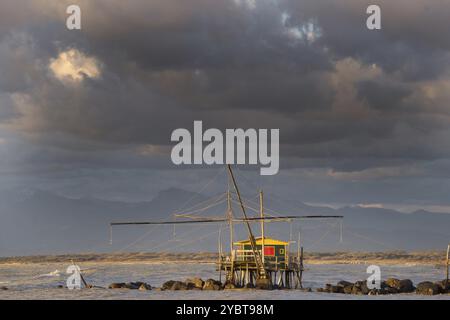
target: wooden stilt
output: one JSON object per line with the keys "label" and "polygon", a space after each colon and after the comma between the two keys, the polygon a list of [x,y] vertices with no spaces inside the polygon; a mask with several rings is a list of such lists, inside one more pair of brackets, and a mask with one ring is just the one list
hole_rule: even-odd
{"label": "wooden stilt", "polygon": [[449,281],[449,263],[450,247],[450,243],[447,248],[446,259],[446,286],[448,285]]}
{"label": "wooden stilt", "polygon": [[[92,286],[87,283],[82,273],[81,274],[81,269],[79,274],[80,276],[80,278],[85,288],[92,288]],[[76,266],[73,260],[71,260],[72,265]]]}
{"label": "wooden stilt", "polygon": [[278,282],[278,286],[281,288],[285,287],[284,286],[283,279],[283,273],[281,270],[280,273]]}
{"label": "wooden stilt", "polygon": [[297,282],[296,288],[300,288],[301,290],[302,286],[300,278],[299,271],[296,271],[296,284]]}
{"label": "wooden stilt", "polygon": [[300,288],[303,288],[302,282],[303,270],[304,270],[303,263],[303,247],[301,247],[300,257],[299,274],[299,284]]}
{"label": "wooden stilt", "polygon": [[249,280],[249,267],[247,263],[246,268],[246,283],[247,285],[250,281]]}

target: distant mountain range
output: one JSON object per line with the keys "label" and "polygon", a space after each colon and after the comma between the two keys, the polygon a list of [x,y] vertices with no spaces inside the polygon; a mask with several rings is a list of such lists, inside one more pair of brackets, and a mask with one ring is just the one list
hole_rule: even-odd
{"label": "distant mountain range", "polygon": [[[173,213],[207,200],[206,196],[180,189],[172,188],[160,192],[156,197],[148,201],[133,203],[86,198],[73,199],[38,190],[23,192],[0,192],[0,256],[81,252],[108,252],[121,249],[132,251],[180,251],[217,250],[219,225],[159,226],[115,227],[113,245],[109,246],[109,222],[116,221],[168,220],[173,219]],[[266,223],[266,234],[280,239],[296,241],[300,230],[302,243],[307,251],[344,251],[349,250],[372,251],[444,249],[450,240],[450,214],[434,213],[422,210],[407,214],[393,210],[380,208],[350,207],[335,209],[327,207],[311,206],[298,201],[274,201],[268,196],[265,205],[283,215],[343,215],[343,243],[339,241],[340,226],[336,220],[313,221],[298,220],[290,226],[285,223]],[[210,216],[224,215],[226,204],[207,212]],[[242,226],[236,226],[236,238],[247,236]],[[259,223],[254,223],[253,227],[255,234],[259,234]],[[227,231],[222,231],[222,238],[227,242]],[[237,205],[234,209],[236,215],[240,215]],[[267,210],[268,215],[274,212]]]}

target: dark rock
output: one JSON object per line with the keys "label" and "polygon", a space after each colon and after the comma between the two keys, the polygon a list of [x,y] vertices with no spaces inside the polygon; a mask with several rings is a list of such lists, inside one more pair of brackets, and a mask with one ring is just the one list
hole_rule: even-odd
{"label": "dark rock", "polygon": [[395,278],[388,278],[385,282],[387,286],[392,287],[390,288],[394,288],[398,290],[399,290],[400,286],[400,280]]}
{"label": "dark rock", "polygon": [[244,287],[244,288],[249,289],[253,289],[256,287],[251,283],[247,283]]}
{"label": "dark rock", "polygon": [[149,284],[143,283],[139,286],[138,290],[144,291],[148,290],[152,290],[152,288]]}
{"label": "dark rock", "polygon": [[2,286],[1,288],[0,286],[0,290],[6,291],[7,289],[8,291],[8,288],[4,286]]}
{"label": "dark rock", "polygon": [[435,283],[439,288],[439,293],[445,294],[446,293],[450,293],[450,279],[448,282],[444,279],[445,280],[435,282]]}
{"label": "dark rock", "polygon": [[326,289],[322,288],[316,288],[316,292],[327,292]]}
{"label": "dark rock", "polygon": [[236,287],[233,283],[229,282],[227,282],[224,287],[224,289],[235,289]]}
{"label": "dark rock", "polygon": [[353,286],[354,284],[350,282],[346,281],[339,281],[337,284],[337,286],[339,286],[343,288],[350,286]]}
{"label": "dark rock", "polygon": [[203,290],[203,288],[200,288],[196,287],[194,283],[190,282],[186,283],[185,281],[185,284],[188,290]]}
{"label": "dark rock", "polygon": [[329,288],[329,292],[332,293],[344,293],[343,287],[339,286],[332,286]]}
{"label": "dark rock", "polygon": [[134,290],[138,290],[142,284],[145,284],[142,282],[128,282],[130,283],[126,283],[125,286],[128,289]]}
{"label": "dark rock", "polygon": [[204,281],[200,278],[187,278],[185,282],[188,287],[193,289],[196,288],[202,289],[204,285]]}
{"label": "dark rock", "polygon": [[391,287],[387,286],[389,287],[387,287],[383,289],[385,294],[397,294],[399,293],[398,289]]}
{"label": "dark rock", "polygon": [[172,290],[188,290],[188,286],[184,282],[180,281],[174,281],[171,288],[169,289]]}
{"label": "dark rock", "polygon": [[262,290],[270,290],[274,289],[274,288],[270,279],[256,279],[255,288]]}
{"label": "dark rock", "polygon": [[347,286],[343,288],[343,292],[346,294],[352,294],[353,287],[353,283],[352,285]]}
{"label": "dark rock", "polygon": [[221,282],[211,279],[209,279],[205,281],[203,288],[203,290],[219,290],[223,287],[222,286]]}
{"label": "dark rock", "polygon": [[[128,283],[113,283],[107,288],[112,289],[120,289],[145,290],[151,290],[151,286],[143,282],[130,282]],[[89,286],[89,288],[93,288],[93,286]]]}
{"label": "dark rock", "polygon": [[377,290],[377,295],[384,295],[388,294],[388,291],[387,293],[386,288],[381,288]]}
{"label": "dark rock", "polygon": [[172,287],[175,282],[174,280],[170,280],[164,283],[163,284],[161,288],[161,290],[171,290]]}
{"label": "dark rock", "polygon": [[397,293],[410,293],[415,291],[415,288],[412,281],[409,279],[401,280],[394,278],[390,278],[386,280],[386,285],[391,288],[397,289]]}
{"label": "dark rock", "polygon": [[170,280],[162,284],[161,290],[187,290],[187,286],[184,282],[180,281]]}
{"label": "dark rock", "polygon": [[327,284],[329,283],[325,284],[324,292],[328,292],[331,293],[332,291],[331,292],[332,284]]}
{"label": "dark rock", "polygon": [[276,290],[283,289],[276,284],[273,284],[272,287],[273,290]]}
{"label": "dark rock", "polygon": [[352,288],[352,292],[350,292],[354,295],[363,295],[361,288],[355,285]]}
{"label": "dark rock", "polygon": [[368,295],[377,295],[379,294],[379,290],[375,289],[370,289],[368,293]]}
{"label": "dark rock", "polygon": [[312,292],[312,289],[309,287],[305,287],[307,288],[301,288],[297,289],[303,292]]}
{"label": "dark rock", "polygon": [[440,287],[436,284],[429,281],[424,281],[426,282],[422,282],[417,285],[416,292],[417,294],[428,295],[434,295],[439,294],[440,290]]}
{"label": "dark rock", "polygon": [[126,284],[124,283],[114,283],[110,284],[108,288],[111,289],[119,289],[126,288]]}
{"label": "dark rock", "polygon": [[366,295],[369,293],[369,290],[367,286],[367,282],[365,281],[356,281],[354,285],[352,291],[353,294],[357,294]]}
{"label": "dark rock", "polygon": [[414,292],[416,288],[414,287],[413,282],[409,279],[405,279],[400,281],[398,289],[400,293],[409,293]]}

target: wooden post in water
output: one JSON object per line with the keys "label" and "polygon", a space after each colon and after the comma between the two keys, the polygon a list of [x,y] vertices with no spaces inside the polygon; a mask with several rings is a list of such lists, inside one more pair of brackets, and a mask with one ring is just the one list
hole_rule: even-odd
{"label": "wooden post in water", "polygon": [[[92,286],[87,283],[81,272],[81,270],[79,270],[80,274],[79,273],[80,277],[80,278],[82,282],[86,289],[87,288],[92,288]],[[77,264],[76,266],[73,260],[71,260],[72,264],[73,265],[78,267]]]}
{"label": "wooden post in water", "polygon": [[257,249],[255,239],[248,219],[243,201],[233,173],[230,164],[227,165],[229,174],[234,186],[235,191],[239,201],[245,224],[247,228],[248,233],[251,247],[257,270],[258,280],[265,280],[267,279],[266,275],[266,271],[263,263],[262,262],[261,254]]}
{"label": "wooden post in water", "polygon": [[264,220],[264,216],[263,197],[263,193],[261,189],[259,194],[260,200],[260,208],[261,228],[261,248],[262,262],[265,267],[265,241],[264,236],[265,238]]}
{"label": "wooden post in water", "polygon": [[450,243],[447,248],[446,259],[446,286],[448,285],[449,279],[449,261],[450,247]]}
{"label": "wooden post in water", "polygon": [[233,235],[233,215],[231,201],[231,194],[229,188],[229,181],[228,179],[227,200],[227,216],[229,221],[230,241],[230,258],[231,262],[230,273],[230,282],[234,284],[234,263],[233,240],[234,242]]}
{"label": "wooden post in water", "polygon": [[303,288],[302,283],[303,267],[303,247],[301,247],[300,254],[300,267],[299,265],[300,272],[299,281],[299,285],[301,289]]}
{"label": "wooden post in water", "polygon": [[219,231],[218,242],[219,260],[219,282],[223,282],[221,281],[222,277],[222,255],[223,257],[222,250],[222,244],[221,233],[222,229],[220,225]]}

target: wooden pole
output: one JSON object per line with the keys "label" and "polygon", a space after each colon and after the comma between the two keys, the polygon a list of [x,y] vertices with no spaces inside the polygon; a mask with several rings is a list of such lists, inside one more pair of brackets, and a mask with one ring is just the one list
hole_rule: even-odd
{"label": "wooden pole", "polygon": [[265,262],[265,238],[264,240],[265,235],[264,222],[263,196],[263,192],[261,189],[259,194],[260,198],[260,208],[261,226],[261,245],[262,259],[263,265]]}
{"label": "wooden pole", "polygon": [[301,247],[300,264],[300,273],[299,282],[300,288],[303,288],[302,283],[303,268],[303,247]]}
{"label": "wooden pole", "polygon": [[446,259],[446,286],[448,285],[449,279],[449,261],[450,247],[450,243],[447,248]]}
{"label": "wooden pole", "polygon": [[230,191],[228,188],[227,195],[227,213],[229,221],[230,235],[230,255],[232,259],[233,253],[233,237],[234,239],[233,232],[233,216],[231,202],[231,196]]}
{"label": "wooden pole", "polygon": [[222,245],[221,236],[222,228],[220,225],[219,230],[218,242],[219,258],[219,282],[221,282],[222,270]]}
{"label": "wooden pole", "polygon": [[257,272],[258,278],[266,279],[266,271],[264,266],[262,262],[261,256],[257,250],[256,245],[255,239],[249,223],[245,208],[233,173],[230,164],[227,165],[228,171],[230,176],[235,190],[238,198],[245,222],[249,236],[252,251],[254,256],[255,262],[257,268]]}
{"label": "wooden pole", "polygon": [[219,257],[221,258],[223,254],[222,249],[221,232],[222,234],[222,226],[219,227],[218,243]]}
{"label": "wooden pole", "polygon": [[229,221],[230,241],[230,259],[231,263],[230,274],[230,279],[231,283],[234,283],[234,264],[233,245],[234,237],[233,232],[234,234],[233,225],[233,215],[231,203],[231,195],[229,185],[229,179],[228,179],[227,200],[227,213]]}
{"label": "wooden pole", "polygon": [[[79,270],[80,278],[83,283],[83,284],[85,287],[86,288],[91,288],[91,286],[87,284],[87,283],[81,272],[81,270]],[[71,260],[72,265],[76,266],[73,260]]]}

